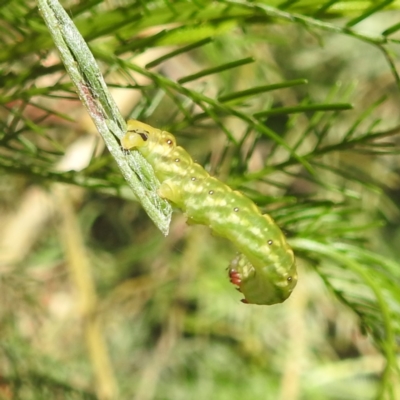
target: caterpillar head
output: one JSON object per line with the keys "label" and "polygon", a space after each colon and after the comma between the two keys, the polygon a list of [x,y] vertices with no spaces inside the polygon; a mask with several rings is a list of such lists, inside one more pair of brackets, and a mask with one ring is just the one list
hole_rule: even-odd
{"label": "caterpillar head", "polygon": [[122,137],[121,142],[122,147],[126,149],[138,148],[145,156],[154,153],[162,153],[167,154],[176,147],[176,141],[174,136],[168,132],[151,127],[151,126],[136,120],[129,120],[127,123],[127,133]]}
{"label": "caterpillar head", "polygon": [[[288,269],[280,266],[277,268],[257,268],[257,271],[245,255],[239,254],[230,264],[228,271],[231,283],[237,286],[239,291],[244,295],[243,303],[263,305],[270,305],[280,303],[287,299],[290,295],[297,283],[297,274],[295,264],[294,257],[291,257],[291,264]],[[278,273],[272,271],[282,271],[285,270],[285,273]]]}

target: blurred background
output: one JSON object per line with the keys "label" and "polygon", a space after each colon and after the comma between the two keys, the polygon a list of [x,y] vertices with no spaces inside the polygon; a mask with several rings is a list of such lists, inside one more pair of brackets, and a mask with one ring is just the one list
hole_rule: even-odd
{"label": "blurred background", "polygon": [[[250,197],[283,228],[296,253],[300,282],[288,300],[276,306],[253,306],[240,303],[241,296],[229,282],[226,269],[236,252],[231,243],[212,235],[205,226],[188,226],[181,212],[174,213],[168,237],[163,236],[136,201],[72,86],[35,2],[16,0],[0,4],[1,47],[0,214],[0,399],[219,399],[308,399],[399,399],[400,272],[399,225],[400,168],[399,153],[399,1],[176,1],[65,1],[61,2],[94,53],[113,96],[125,118],[134,118],[174,133],[179,143],[209,172]],[[217,66],[218,70],[185,82],[179,79]],[[234,69],[226,64],[252,57]],[[261,122],[266,132],[256,127]]]}

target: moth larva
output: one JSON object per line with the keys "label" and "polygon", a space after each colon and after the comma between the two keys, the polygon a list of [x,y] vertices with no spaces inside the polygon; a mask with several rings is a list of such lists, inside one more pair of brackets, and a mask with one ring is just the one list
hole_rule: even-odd
{"label": "moth larva", "polygon": [[127,132],[120,142],[124,149],[138,149],[153,167],[161,185],[158,191],[159,195],[183,210],[189,222],[207,225],[216,234],[232,241],[241,253],[231,263],[228,269],[230,280],[244,295],[243,303],[273,305],[282,302],[289,297],[297,282],[297,275],[294,255],[281,230],[267,213],[263,215],[251,200],[210,175],[198,164],[194,162],[188,153],[181,147],[176,145],[175,137],[171,133],[157,129],[135,120],[129,120],[127,124]]}

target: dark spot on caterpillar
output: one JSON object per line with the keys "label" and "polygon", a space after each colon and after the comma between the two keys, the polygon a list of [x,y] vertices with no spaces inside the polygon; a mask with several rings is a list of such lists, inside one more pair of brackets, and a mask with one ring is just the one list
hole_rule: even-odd
{"label": "dark spot on caterpillar", "polygon": [[239,210],[238,206],[237,208],[236,206],[233,210],[236,212],[240,211]]}
{"label": "dark spot on caterpillar", "polygon": [[273,243],[273,241],[272,240],[268,240],[267,244],[268,243],[270,245],[274,244]]}
{"label": "dark spot on caterpillar", "polygon": [[214,193],[213,189],[212,191],[211,189],[209,192],[210,195],[213,195]]}
{"label": "dark spot on caterpillar", "polygon": [[177,158],[176,157],[175,162],[180,162],[180,160],[181,159]]}
{"label": "dark spot on caterpillar", "polygon": [[170,139],[169,139],[165,142],[169,145],[172,145],[173,143],[174,142]]}
{"label": "dark spot on caterpillar", "polygon": [[196,177],[192,177],[191,180],[194,181],[196,180]]}
{"label": "dark spot on caterpillar", "polygon": [[288,282],[291,282],[292,281],[292,277],[290,275],[287,279]]}
{"label": "dark spot on caterpillar", "polygon": [[139,132],[137,132],[145,142],[146,141],[148,140],[148,133],[146,130],[145,133]]}

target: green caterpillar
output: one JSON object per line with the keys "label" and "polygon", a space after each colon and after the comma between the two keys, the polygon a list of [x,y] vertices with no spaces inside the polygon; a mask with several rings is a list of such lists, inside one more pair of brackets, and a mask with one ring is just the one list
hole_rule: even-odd
{"label": "green caterpillar", "polygon": [[241,193],[233,190],[225,184],[208,174],[199,164],[195,163],[187,152],[181,147],[176,145],[175,137],[171,133],[157,129],[135,120],[130,120],[127,124],[127,134],[120,140],[124,149],[138,149],[153,167],[161,185],[158,191],[159,195],[184,211],[189,223],[203,224],[209,226],[212,232],[233,242],[241,253],[231,263],[228,269],[230,280],[244,295],[243,303],[266,305],[280,303],[289,297],[297,282],[297,275],[294,255],[282,232],[270,216],[266,214],[262,215],[256,205]]}

